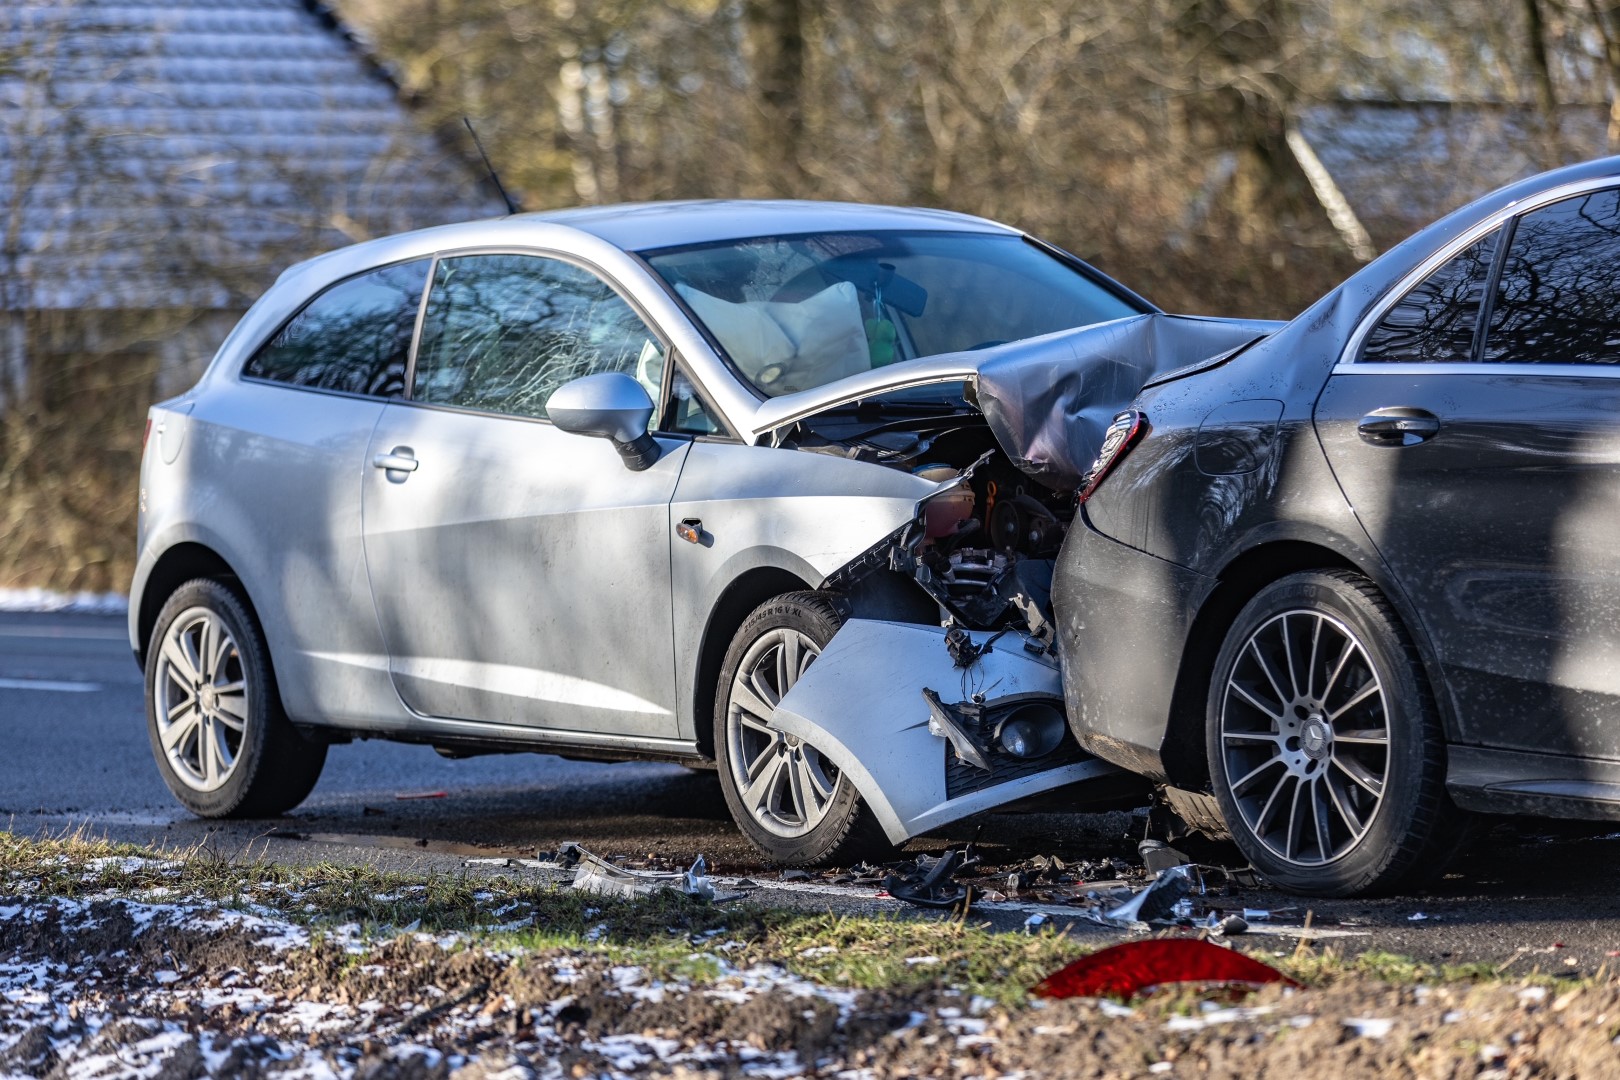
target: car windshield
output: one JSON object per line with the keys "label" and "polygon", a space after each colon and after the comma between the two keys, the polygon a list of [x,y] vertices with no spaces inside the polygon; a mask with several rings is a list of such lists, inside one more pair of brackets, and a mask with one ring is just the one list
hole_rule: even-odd
{"label": "car windshield", "polygon": [[817,387],[873,368],[946,353],[972,350],[1141,313],[1144,309],[1073,266],[1019,236],[995,233],[872,231],[753,238],[645,252],[648,263],[675,290],[742,376],[764,395],[777,396]]}

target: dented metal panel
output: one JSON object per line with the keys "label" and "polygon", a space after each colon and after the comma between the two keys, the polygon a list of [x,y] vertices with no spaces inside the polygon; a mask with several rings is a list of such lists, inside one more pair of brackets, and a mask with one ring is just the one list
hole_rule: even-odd
{"label": "dented metal panel", "polygon": [[992,771],[978,788],[951,798],[948,769],[962,766],[948,737],[930,732],[930,707],[922,692],[932,689],[947,706],[983,697],[983,709],[1044,699],[1061,708],[1061,682],[1055,657],[1025,650],[1026,637],[1017,633],[964,633],[981,654],[966,668],[958,666],[946,644],[946,628],[860,619],[848,621],[774,710],[771,725],[812,745],[848,776],[895,844],[967,816],[1085,780],[1118,777],[1119,769],[1084,754],[1066,736],[1064,745],[1046,757],[1054,766],[1041,770],[1042,758],[1009,767],[991,754]]}

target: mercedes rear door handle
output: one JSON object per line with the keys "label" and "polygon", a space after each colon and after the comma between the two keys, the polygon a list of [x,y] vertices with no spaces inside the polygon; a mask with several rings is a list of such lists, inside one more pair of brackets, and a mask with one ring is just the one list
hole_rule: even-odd
{"label": "mercedes rear door handle", "polygon": [[406,446],[397,446],[387,453],[379,453],[374,456],[372,464],[376,468],[392,472],[413,472],[418,468],[419,464],[412,449]]}
{"label": "mercedes rear door handle", "polygon": [[1396,448],[1415,445],[1426,441],[1439,434],[1441,427],[1439,418],[1426,410],[1412,407],[1390,407],[1376,410],[1361,419],[1357,426],[1358,436],[1372,446]]}

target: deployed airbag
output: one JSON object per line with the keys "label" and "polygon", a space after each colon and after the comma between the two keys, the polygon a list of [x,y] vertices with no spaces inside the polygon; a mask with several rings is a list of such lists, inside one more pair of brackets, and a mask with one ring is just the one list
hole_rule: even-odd
{"label": "deployed airbag", "polygon": [[1127,318],[996,347],[979,363],[974,382],[977,402],[998,442],[1021,470],[1058,491],[1075,489],[1095,457],[1113,416],[1129,406],[1144,386],[1160,377],[1220,359],[1272,332],[1280,323],[1152,314]]}
{"label": "deployed airbag", "polygon": [[774,396],[823,385],[870,368],[870,355],[856,286],[842,281],[798,302],[748,301],[736,304],[682,284],[676,289],[704,325],[708,327],[743,374],[760,389]]}

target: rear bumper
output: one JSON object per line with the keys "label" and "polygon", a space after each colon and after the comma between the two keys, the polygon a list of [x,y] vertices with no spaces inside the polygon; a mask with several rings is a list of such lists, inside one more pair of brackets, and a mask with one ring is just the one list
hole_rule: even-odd
{"label": "rear bumper", "polygon": [[1160,782],[1167,780],[1162,754],[1187,634],[1199,605],[1216,582],[1209,578],[1106,537],[1091,527],[1083,512],[1068,533],[1054,574],[1053,597],[1068,719],[1081,745],[1096,756]]}

